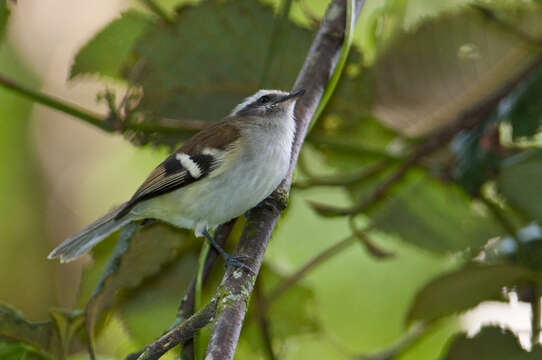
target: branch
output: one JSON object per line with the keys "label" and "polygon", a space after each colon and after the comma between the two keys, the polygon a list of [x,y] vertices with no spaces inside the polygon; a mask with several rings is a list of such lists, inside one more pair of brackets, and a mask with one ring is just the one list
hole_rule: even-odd
{"label": "branch", "polygon": [[42,93],[25,87],[19,84],[2,74],[0,74],[0,85],[34,101],[41,104],[65,113],[79,118],[107,132],[113,132],[114,130],[109,124],[105,122],[102,116],[83,109],[74,104],[71,104],[54,97]]}
{"label": "branch", "polygon": [[[179,328],[195,311],[197,273],[192,280],[190,285],[179,307],[175,323],[169,328],[167,333]],[[224,247],[236,221],[236,218],[229,222],[221,225],[215,232],[215,239],[220,246]],[[207,280],[216,261],[219,257],[217,252],[213,247],[208,252],[202,272],[202,284]],[[193,337],[190,337],[181,342],[182,347],[181,352],[181,358],[184,360],[194,360],[194,350]],[[128,355],[125,360],[136,360],[143,354],[146,348],[158,348],[161,338],[148,345],[144,349]]]}
{"label": "branch", "polygon": [[149,133],[156,133],[186,135],[192,135],[197,131],[202,129],[207,123],[200,120],[181,120],[159,119],[155,122],[146,122],[129,118],[118,118],[115,114],[111,114],[104,116],[82,108],[77,105],[47,94],[27,88],[6,76],[0,73],[0,86],[13,91],[18,94],[40,104],[51,108],[80,119],[107,132],[112,133],[118,131],[131,130]]}
{"label": "branch", "polygon": [[353,360],[392,360],[402,354],[421,339],[427,332],[430,328],[425,324],[421,324],[414,327],[408,332],[404,338],[400,339],[397,343],[393,345],[389,348],[382,351],[378,353],[370,355],[366,355],[356,356]]}
{"label": "branch", "polygon": [[369,166],[365,166],[358,170],[351,173],[343,174],[338,174],[323,176],[315,176],[308,174],[310,176],[305,180],[296,181],[292,186],[297,189],[305,189],[320,186],[325,186],[332,187],[339,186],[341,187],[353,185],[365,180],[369,179],[379,174],[389,166],[388,161],[381,161]]}
{"label": "branch", "polygon": [[193,315],[177,327],[169,331],[158,340],[150,344],[138,358],[138,360],[154,360],[158,359],[169,350],[179,344],[185,342],[189,339],[193,338],[194,334],[211,322],[215,314],[217,307],[217,300],[215,298],[202,309]]}
{"label": "branch", "polygon": [[[252,210],[248,216],[246,226],[237,248],[237,256],[244,258],[247,264],[257,274],[261,266],[266,248],[280,214],[284,207],[291,185],[294,169],[311,120],[341,54],[345,31],[346,11],[346,0],[334,0],[329,7],[324,20],[314,40],[306,60],[293,88],[306,90],[306,94],[296,104],[295,114],[297,121],[296,137],[292,149],[291,165],[287,175],[280,187],[263,205]],[[213,333],[207,351],[207,359],[222,360],[229,360],[233,359],[247,308],[247,303],[253,287],[255,276],[248,272],[240,270],[227,269],[218,291],[220,301]],[[364,0],[356,0],[352,15],[355,21],[358,17],[365,2]]]}
{"label": "branch", "polygon": [[[185,296],[180,304],[177,316],[176,324],[180,324],[194,313],[195,306],[196,284],[196,277],[194,277]],[[220,246],[224,247],[228,238],[232,231],[236,221],[236,219],[234,219],[229,222],[220,226],[215,233],[215,239]],[[203,284],[208,278],[212,269],[218,258],[218,252],[213,248],[211,248],[207,255],[203,271],[202,278]],[[191,337],[188,341],[182,342],[181,358],[184,360],[194,360],[194,345]]]}

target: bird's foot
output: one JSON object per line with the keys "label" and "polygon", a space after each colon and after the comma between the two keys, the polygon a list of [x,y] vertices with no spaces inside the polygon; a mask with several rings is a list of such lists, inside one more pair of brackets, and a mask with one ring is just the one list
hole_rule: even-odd
{"label": "bird's foot", "polygon": [[226,262],[226,266],[230,265],[231,266],[244,269],[251,273],[251,274],[255,275],[255,272],[243,261],[243,257],[235,257],[231,255],[222,248],[216,241],[213,236],[209,234],[208,230],[204,229],[203,234],[215,250],[224,258]]}
{"label": "bird's foot", "polygon": [[222,254],[224,258],[226,263],[225,265],[226,267],[231,266],[235,268],[239,268],[247,270],[250,274],[255,275],[255,273],[250,266],[246,264],[244,260],[247,258],[243,256],[233,256],[225,252],[226,253]]}

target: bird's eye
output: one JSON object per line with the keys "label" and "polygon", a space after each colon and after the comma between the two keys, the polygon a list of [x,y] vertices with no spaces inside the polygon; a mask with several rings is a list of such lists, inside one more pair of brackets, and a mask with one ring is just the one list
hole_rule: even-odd
{"label": "bird's eye", "polygon": [[270,101],[270,97],[265,95],[263,96],[262,96],[257,100],[257,104],[263,105],[264,104],[268,103]]}

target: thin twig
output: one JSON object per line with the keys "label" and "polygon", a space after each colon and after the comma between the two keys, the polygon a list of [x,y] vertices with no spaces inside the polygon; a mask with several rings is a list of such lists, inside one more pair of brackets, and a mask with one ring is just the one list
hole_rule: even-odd
{"label": "thin twig", "polygon": [[4,75],[0,73],[0,85],[34,101],[38,103],[76,117],[101,129],[107,132],[112,132],[115,130],[110,125],[106,123],[101,115],[93,113],[78,106],[67,102],[46,94],[27,88]]}
{"label": "thin twig", "polygon": [[471,7],[477,10],[489,20],[499,25],[504,29],[535,46],[539,47],[542,46],[542,39],[536,37],[523,30],[501,18],[498,15],[494,10],[480,3],[472,4],[471,3]]}
{"label": "thin twig", "polygon": [[363,167],[360,169],[351,173],[343,174],[338,174],[323,176],[310,176],[305,180],[300,180],[293,183],[291,187],[298,189],[306,189],[314,187],[323,186],[331,187],[338,186],[342,187],[357,184],[363,181],[371,178],[379,174],[390,165],[387,161],[381,161],[374,164]]}
{"label": "thin twig", "polygon": [[424,324],[420,324],[411,328],[411,330],[401,339],[397,343],[393,345],[389,348],[372,355],[364,355],[356,356],[355,359],[362,360],[392,360],[404,352],[416,343],[428,332],[429,326]]}
{"label": "thin twig", "polygon": [[261,334],[263,343],[268,360],[277,360],[273,349],[272,340],[269,323],[269,320],[267,316],[266,307],[264,296],[262,293],[262,283],[263,279],[260,277],[256,282],[254,291],[256,303],[256,313],[257,319]]}
{"label": "thin twig", "polygon": [[486,194],[482,193],[479,198],[484,204],[488,209],[495,220],[499,223],[502,228],[513,240],[516,244],[518,252],[520,255],[523,248],[524,250],[524,244],[520,240],[518,236],[518,231],[517,227],[513,224],[494,201],[489,198]]}
{"label": "thin twig", "polygon": [[181,136],[187,136],[193,134],[208,124],[208,123],[198,120],[181,120],[159,119],[153,122],[138,121],[131,118],[123,119],[115,119],[116,123],[112,126],[111,122],[106,121],[107,117],[82,108],[77,105],[71,103],[53,96],[34,90],[28,88],[18,83],[4,75],[0,73],[0,86],[11,90],[33,101],[64,113],[78,118],[109,133],[117,131],[130,130],[152,133],[175,134]]}
{"label": "thin twig", "polygon": [[266,303],[270,304],[278,298],[307,275],[308,273],[351,246],[357,242],[358,238],[353,235],[351,235],[324,250],[311,259],[304,265],[294,273],[289,276],[280,283],[277,287],[270,291],[266,298]]}
{"label": "thin twig", "polygon": [[367,226],[363,229],[358,228],[355,223],[355,216],[351,216],[349,220],[349,224],[351,229],[353,233],[361,242],[370,255],[378,259],[386,259],[394,257],[394,253],[384,250],[375,245],[369,238],[367,232],[370,230],[371,226]]}
{"label": "thin twig", "polygon": [[382,159],[397,162],[405,159],[399,155],[393,154],[389,152],[367,146],[357,141],[347,140],[334,136],[330,136],[312,133],[307,136],[306,141],[311,144],[319,146],[324,146],[332,150],[343,152],[356,156],[357,155],[374,157],[378,159]]}
{"label": "thin twig", "polygon": [[206,306],[183,322],[180,325],[169,331],[158,340],[150,344],[138,358],[138,360],[154,360],[158,359],[169,350],[180,343],[184,343],[189,339],[193,338],[194,334],[211,322],[215,315],[217,308],[217,299],[212,299]]}
{"label": "thin twig", "polygon": [[173,21],[165,11],[157,4],[152,0],[140,0],[146,7],[165,22],[170,24],[174,22]]}

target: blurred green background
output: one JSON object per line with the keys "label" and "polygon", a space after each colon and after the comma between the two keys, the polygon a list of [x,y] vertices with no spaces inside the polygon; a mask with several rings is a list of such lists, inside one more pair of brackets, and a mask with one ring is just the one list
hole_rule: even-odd
{"label": "blurred green background", "polygon": [[[3,195],[0,204],[0,302],[16,307],[29,321],[47,320],[50,308],[82,308],[96,284],[115,239],[96,249],[96,263],[89,256],[68,265],[46,260],[46,256],[56,244],[131,195],[144,178],[168,154],[170,140],[143,139],[144,146],[133,146],[134,135],[109,134],[74,118],[35,104],[0,86],[0,186]],[[290,328],[278,317],[276,349],[280,359],[342,359],[372,354],[398,343],[412,329],[405,319],[417,293],[436,276],[463,266],[467,249],[477,250],[482,243],[473,245],[468,235],[486,243],[495,226],[493,221],[480,220],[463,212],[470,188],[477,188],[470,195],[477,197],[479,174],[454,177],[440,176],[441,185],[425,175],[448,166],[449,149],[431,159],[419,173],[411,173],[405,181],[409,191],[402,192],[373,218],[381,230],[370,234],[372,242],[395,255],[390,259],[374,258],[359,241],[303,278],[299,294],[283,300],[285,308],[301,309]],[[412,119],[445,116],[439,97],[427,108],[408,108],[416,99],[396,101],[402,85],[384,83],[387,78],[412,87],[412,92],[426,98],[422,90],[434,93],[433,70],[446,72],[454,66],[430,57],[446,54],[443,44],[462,34],[450,32],[450,40],[435,35],[403,41],[404,47],[391,46],[391,56],[386,54],[398,33],[412,31],[429,19],[446,24],[439,16],[459,12],[468,0],[368,0],[356,29],[355,50],[343,76],[353,78],[361,71],[379,80],[382,85],[365,91],[364,84],[340,87],[303,155],[314,174],[343,173],[371,163],[379,149],[393,150],[386,156],[400,159],[439,124],[411,125]],[[7,1],[11,14],[0,48],[0,72],[30,88],[52,94],[104,115],[108,110],[107,103],[96,101],[96,94],[108,88],[120,97],[126,89],[125,78],[105,71],[117,65],[102,63],[101,57],[80,59],[72,69],[76,53],[101,29],[123,11],[134,8],[149,17],[149,10],[138,1]],[[199,242],[175,247],[184,260],[170,261],[161,270],[131,285],[132,289],[122,293],[123,305],[118,305],[100,328],[96,351],[100,358],[122,358],[152,340],[172,323],[179,302],[194,271]],[[381,177],[368,186],[322,187],[293,191],[288,210],[283,216],[268,249],[265,259],[273,271],[284,276],[296,270],[320,252],[351,234],[348,218],[324,218],[312,209],[309,201],[344,206],[372,190]],[[464,321],[453,315],[431,323],[431,331],[426,332],[393,359],[426,360],[441,359],[454,334],[461,329],[476,328],[483,320]],[[293,24],[304,29],[324,15],[327,0],[293,1],[290,16]],[[452,69],[448,78],[460,79],[448,84],[446,102],[463,89],[472,99],[480,89],[471,89],[469,69]],[[237,354],[240,359],[265,358],[252,336],[250,316]],[[144,94],[142,108],[172,117],[187,104],[162,105],[150,91]],[[363,142],[347,136],[349,121],[357,123],[360,117],[373,119],[360,129]],[[477,49],[485,56],[501,56],[496,47],[510,45],[502,38],[494,44],[488,34],[486,48]],[[501,86],[502,80],[516,75],[492,73],[481,86],[485,90]],[[528,313],[513,326],[511,320],[499,319],[518,334],[530,327]],[[530,50],[529,55],[520,52],[509,60],[519,69],[538,52]],[[184,51],[204,51],[205,37],[185,43]],[[411,213],[433,212],[426,219],[432,229],[424,228]],[[168,15],[182,0],[157,1]],[[287,49],[296,48],[308,36],[298,31]],[[440,188],[462,183],[468,186],[442,194]],[[77,358],[87,358],[83,346],[74,346]],[[360,155],[347,147],[354,143],[367,151]],[[294,52],[286,54],[301,64],[304,55]],[[294,82],[288,71],[279,71],[287,84]],[[417,57],[409,58],[408,50],[418,45]],[[139,45],[138,54],[152,53],[152,49]],[[394,74],[390,69],[397,69],[396,58],[406,65]],[[377,125],[373,117],[381,117],[388,128]],[[433,41],[437,46],[426,51],[422,45]],[[449,217],[459,221],[440,224],[440,219]],[[422,85],[412,79],[428,74]],[[539,147],[539,142],[531,139],[527,148]],[[450,20],[452,31],[464,28]],[[476,68],[477,74],[485,72],[484,63]],[[366,104],[376,103],[371,116]],[[264,1],[278,9],[279,1]],[[345,150],[333,147],[334,138]],[[299,70],[283,61],[281,66]],[[384,60],[373,67],[380,54]],[[308,178],[300,171],[297,180]],[[232,94],[232,100],[243,98],[238,94]],[[462,224],[456,235],[454,224]],[[478,170],[489,162],[473,166]],[[206,66],[213,65],[198,58]]]}

